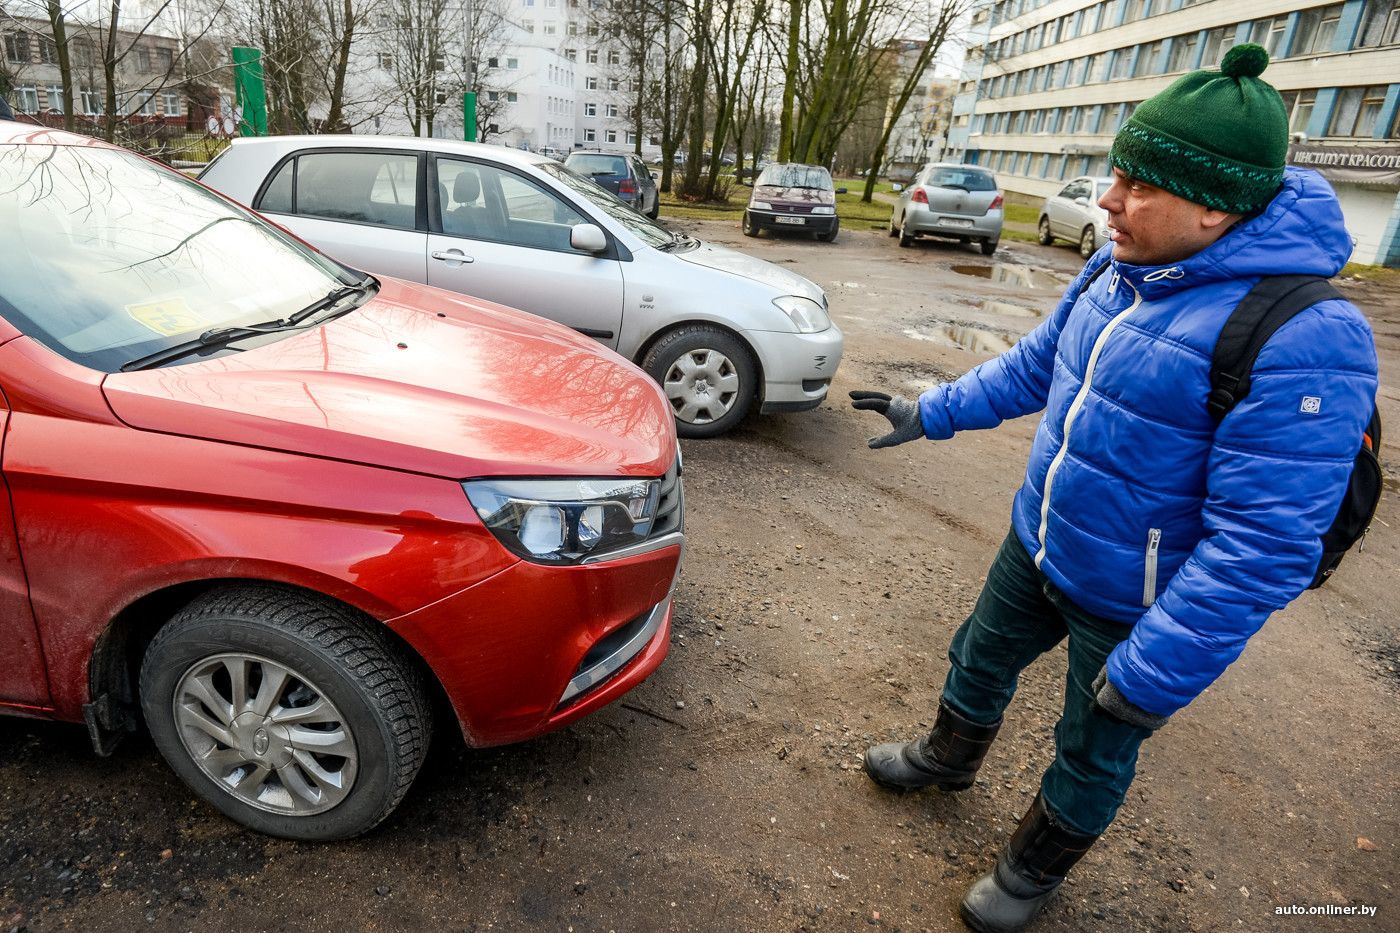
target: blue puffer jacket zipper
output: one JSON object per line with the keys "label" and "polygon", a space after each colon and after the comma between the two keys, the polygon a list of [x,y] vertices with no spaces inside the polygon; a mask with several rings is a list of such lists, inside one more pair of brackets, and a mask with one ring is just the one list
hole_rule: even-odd
{"label": "blue puffer jacket zipper", "polygon": [[1108,259],[1111,243],[1090,261],[1049,319],[1005,353],[919,398],[925,433],[932,440],[1043,410],[1012,517],[1017,536],[1046,576],[1084,609],[1134,627],[1108,660],[1109,678],[1128,699],[1152,713],[1169,714],[1190,702],[1234,660],[1271,612],[1287,604],[1310,583],[1321,549],[1319,537],[1334,517],[1377,391],[1374,339],[1365,317],[1347,301],[1325,301],[1298,315],[1276,333],[1257,358],[1250,395],[1216,426],[1206,409],[1211,357],[1221,328],[1235,306],[1262,275],[1292,273],[1333,276],[1352,252],[1338,202],[1327,182],[1311,170],[1287,169],[1282,189],[1262,214],[1240,225],[1210,247],[1175,266],[1143,267],[1114,262],[1072,306],[1070,300],[1089,271]]}

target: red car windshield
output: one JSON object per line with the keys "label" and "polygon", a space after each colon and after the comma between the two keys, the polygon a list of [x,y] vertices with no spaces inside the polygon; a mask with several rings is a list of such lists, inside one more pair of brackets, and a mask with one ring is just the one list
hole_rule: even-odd
{"label": "red car windshield", "polygon": [[0,314],[17,328],[72,361],[113,373],[129,360],[187,341],[214,328],[285,318],[351,281],[348,272],[257,218],[173,171],[163,170],[134,155],[114,149],[40,145],[0,145],[0,216],[12,219],[0,227]]}

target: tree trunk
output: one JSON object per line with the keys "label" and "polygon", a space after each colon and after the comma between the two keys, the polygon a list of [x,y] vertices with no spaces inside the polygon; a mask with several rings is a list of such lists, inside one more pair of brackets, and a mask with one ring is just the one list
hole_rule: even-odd
{"label": "tree trunk", "polygon": [[47,13],[53,34],[60,74],[64,129],[70,132],[75,130],[75,119],[72,81],[73,77],[68,39],[63,11],[58,0],[46,0]]}
{"label": "tree trunk", "polygon": [[336,41],[336,55],[333,66],[332,82],[328,112],[326,120],[326,129],[330,132],[345,132],[343,111],[345,84],[349,58],[356,25],[353,0],[343,0],[344,25],[343,33]]}
{"label": "tree trunk", "polygon": [[800,35],[801,18],[803,7],[802,0],[789,0],[788,46],[784,70],[785,79],[779,133],[778,162],[786,162],[792,157],[794,117],[793,110],[795,101]]}
{"label": "tree trunk", "polygon": [[118,115],[117,86],[116,72],[118,63],[116,54],[118,35],[117,31],[121,4],[121,0],[112,0],[109,26],[103,48],[103,70],[105,82],[103,137],[108,142],[114,142]]}

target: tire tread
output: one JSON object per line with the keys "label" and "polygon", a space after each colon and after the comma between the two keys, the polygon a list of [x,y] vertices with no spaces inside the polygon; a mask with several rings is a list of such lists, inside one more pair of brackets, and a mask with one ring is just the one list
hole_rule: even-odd
{"label": "tire tread", "polygon": [[345,836],[361,834],[384,820],[404,799],[426,757],[432,734],[432,713],[421,674],[413,664],[407,662],[377,622],[350,607],[292,587],[266,583],[242,583],[220,587],[198,597],[161,628],[149,646],[141,673],[142,695],[148,690],[151,660],[159,655],[161,648],[188,627],[204,621],[234,617],[276,629],[299,640],[313,644],[363,685],[373,709],[387,728],[393,749],[388,776],[391,785],[378,812]]}

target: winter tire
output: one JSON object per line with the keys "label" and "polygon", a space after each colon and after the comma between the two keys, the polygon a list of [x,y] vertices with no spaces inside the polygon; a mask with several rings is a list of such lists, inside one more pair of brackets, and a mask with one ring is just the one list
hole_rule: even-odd
{"label": "winter tire", "polygon": [[1092,226],[1086,226],[1082,232],[1079,245],[1079,252],[1082,258],[1088,259],[1093,256],[1096,250],[1096,238],[1094,230]]}
{"label": "winter tire", "polygon": [[236,822],[271,835],[306,841],[334,840],[362,834],[384,820],[402,800],[425,758],[431,734],[431,711],[420,676],[377,622],[333,601],[289,587],[272,584],[240,584],[210,590],[179,612],[160,630],[148,648],[141,669],[141,703],[153,740],[174,771],[199,795]]}
{"label": "winter tire", "polygon": [[733,428],[748,410],[756,391],[757,370],[751,353],[743,343],[727,332],[705,325],[688,325],[665,333],[646,353],[641,365],[662,387],[675,413],[678,435],[689,438],[705,438],[717,436]]}
{"label": "winter tire", "polygon": [[1042,215],[1039,220],[1038,227],[1037,242],[1043,246],[1049,246],[1053,244],[1055,238],[1052,233],[1050,223],[1047,215]]}

